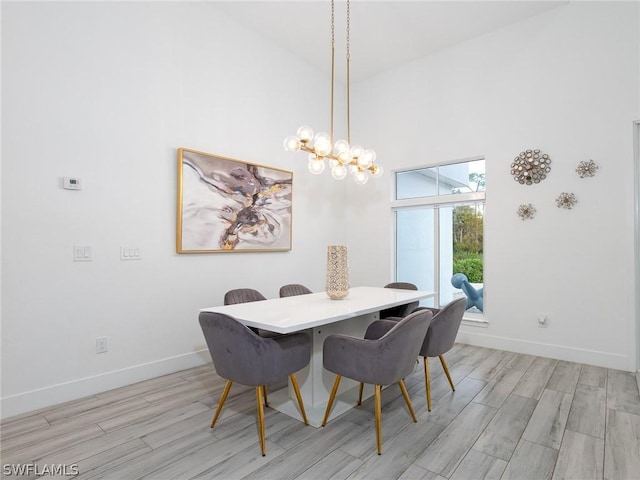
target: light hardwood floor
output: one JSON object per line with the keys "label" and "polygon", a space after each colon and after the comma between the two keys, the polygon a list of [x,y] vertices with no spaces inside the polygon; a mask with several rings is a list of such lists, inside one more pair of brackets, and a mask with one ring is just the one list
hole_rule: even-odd
{"label": "light hardwood floor", "polygon": [[[419,421],[413,424],[397,385],[383,389],[383,455],[376,455],[373,399],[316,429],[268,408],[265,412],[267,456],[261,457],[257,434],[254,389],[234,384],[215,429],[208,427],[225,383],[209,364],[2,421],[0,449],[4,476],[8,465],[34,464],[41,470],[52,465],[67,465],[70,474],[77,466],[79,479],[275,479],[454,479],[606,479],[627,480],[640,479],[640,378],[637,374],[460,344],[445,355],[457,390],[452,392],[437,360],[431,361],[433,402],[432,412],[427,412],[422,364],[405,381]],[[33,473],[18,478],[36,478]]]}

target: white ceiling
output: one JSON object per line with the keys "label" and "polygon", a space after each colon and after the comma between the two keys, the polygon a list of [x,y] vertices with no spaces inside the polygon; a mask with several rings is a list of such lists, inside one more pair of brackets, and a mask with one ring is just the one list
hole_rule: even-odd
{"label": "white ceiling", "polygon": [[[527,1],[523,0],[500,1],[352,0],[351,5],[351,61],[350,66],[351,81],[357,81],[432,53],[560,6],[568,4],[568,0]],[[220,10],[233,19],[298,56],[329,75],[330,71],[331,33],[331,8],[329,0],[254,1],[235,0],[211,2]],[[338,0],[335,5],[336,37],[336,80],[341,81],[344,77],[346,34],[346,1]]]}

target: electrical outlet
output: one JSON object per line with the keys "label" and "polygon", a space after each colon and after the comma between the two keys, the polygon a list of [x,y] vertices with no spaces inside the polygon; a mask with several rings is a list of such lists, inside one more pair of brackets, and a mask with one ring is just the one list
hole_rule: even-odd
{"label": "electrical outlet", "polygon": [[109,352],[108,351],[108,344],[107,337],[100,337],[96,338],[96,354]]}

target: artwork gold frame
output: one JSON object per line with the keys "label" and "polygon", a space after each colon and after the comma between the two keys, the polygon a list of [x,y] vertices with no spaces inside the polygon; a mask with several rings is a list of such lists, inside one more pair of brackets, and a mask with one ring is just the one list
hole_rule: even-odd
{"label": "artwork gold frame", "polygon": [[185,148],[178,148],[178,183],[176,253],[255,252],[291,251],[292,239],[292,200],[293,172]]}

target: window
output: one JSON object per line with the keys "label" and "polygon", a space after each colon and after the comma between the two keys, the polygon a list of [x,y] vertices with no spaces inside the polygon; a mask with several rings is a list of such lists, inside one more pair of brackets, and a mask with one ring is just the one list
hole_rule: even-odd
{"label": "window", "polygon": [[396,172],[396,200],[400,200],[447,195],[457,195],[466,193],[485,192],[485,163],[483,159],[478,159],[456,163],[419,169]]}
{"label": "window", "polygon": [[[423,302],[425,306],[443,305],[455,298],[466,295],[463,290],[452,285],[453,274],[463,273],[469,282],[465,287],[481,293],[484,285],[483,268],[483,230],[485,187],[484,159],[480,158],[404,171],[396,172],[396,198],[392,205],[395,215],[395,256],[396,280],[414,283],[421,289],[437,291],[437,297]],[[467,310],[466,318],[483,320],[482,303],[478,302]]]}

